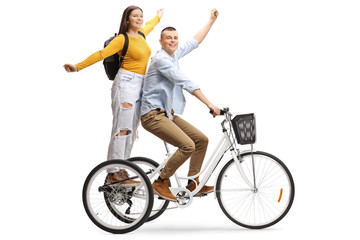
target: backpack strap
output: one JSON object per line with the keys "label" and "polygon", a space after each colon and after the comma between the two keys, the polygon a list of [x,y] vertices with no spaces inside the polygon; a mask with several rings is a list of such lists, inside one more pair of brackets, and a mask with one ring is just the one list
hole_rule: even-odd
{"label": "backpack strap", "polygon": [[119,67],[120,67],[125,56],[128,49],[129,41],[129,39],[126,33],[121,34],[124,35],[125,41],[122,51],[121,58],[120,56]]}
{"label": "backpack strap", "polygon": [[139,31],[137,32],[145,39],[146,39],[145,34],[143,32]]}
{"label": "backpack strap", "polygon": [[[129,44],[129,39],[127,34],[126,33],[122,33],[122,35],[124,35],[125,40],[124,45],[122,51],[122,52],[119,63],[119,67],[120,67],[125,56],[127,52]],[[137,32],[145,39],[146,39],[145,34],[139,31]]]}

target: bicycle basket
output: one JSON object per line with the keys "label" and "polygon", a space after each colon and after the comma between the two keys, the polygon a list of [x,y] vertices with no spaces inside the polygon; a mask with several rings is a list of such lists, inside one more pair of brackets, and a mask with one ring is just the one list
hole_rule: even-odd
{"label": "bicycle basket", "polygon": [[231,121],[236,137],[238,143],[242,145],[255,143],[256,139],[256,131],[255,116],[252,112],[251,114],[236,115]]}

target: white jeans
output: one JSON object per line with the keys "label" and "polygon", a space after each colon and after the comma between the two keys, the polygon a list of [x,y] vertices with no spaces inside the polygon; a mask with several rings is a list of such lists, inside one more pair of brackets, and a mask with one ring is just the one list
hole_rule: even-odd
{"label": "white jeans", "polygon": [[[107,159],[109,160],[114,159],[128,159],[130,156],[134,141],[137,136],[137,129],[139,125],[140,117],[141,98],[144,75],[142,75],[121,69],[120,68],[114,80],[111,91],[113,119],[113,124]],[[127,135],[120,135],[120,130],[127,130]],[[123,107],[124,102],[125,103],[131,104],[131,107]]]}

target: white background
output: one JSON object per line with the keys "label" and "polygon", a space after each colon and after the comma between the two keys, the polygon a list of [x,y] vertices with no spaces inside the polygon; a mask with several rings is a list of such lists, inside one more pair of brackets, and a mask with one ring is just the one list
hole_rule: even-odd
{"label": "white background", "polygon": [[[50,239],[147,239],[185,239],[197,237],[272,239],[298,239],[324,237],[358,236],[359,194],[359,107],[360,21],[360,5],[358,1],[342,0],[302,0],[232,1],[226,0],[188,1],[127,1],[112,0],[102,1],[45,1],[3,1],[0,6],[1,42],[0,118],[1,210],[1,239],[13,239],[46,237]],[[220,107],[228,106],[236,114],[254,112],[257,117],[258,141],[254,148],[272,153],[284,161],[293,174],[296,186],[295,202],[289,213],[280,223],[266,230],[252,231],[239,227],[227,219],[212,196],[194,200],[190,208],[170,210],[153,222],[145,224],[137,230],[123,236],[111,235],[99,229],[88,219],[82,205],[81,194],[83,182],[91,169],[106,159],[107,147],[111,130],[110,83],[100,62],[78,73],[67,74],[62,67],[64,63],[77,63],[102,47],[104,41],[117,31],[124,8],[132,3],[143,8],[145,21],[154,17],[158,8],[165,8],[164,17],[147,39],[153,54],[160,48],[158,41],[161,29],[167,26],[177,27],[181,43],[192,37],[208,20],[210,9],[216,7],[220,13],[217,21],[200,47],[181,61],[181,69],[196,82],[211,101]],[[213,119],[205,106],[187,93],[187,107],[183,117],[209,136],[211,150],[221,133],[219,127],[222,118]],[[134,144],[133,156],[146,156],[161,162],[164,157],[164,149],[161,141],[141,128],[139,141]],[[180,170],[186,172],[187,165]]]}

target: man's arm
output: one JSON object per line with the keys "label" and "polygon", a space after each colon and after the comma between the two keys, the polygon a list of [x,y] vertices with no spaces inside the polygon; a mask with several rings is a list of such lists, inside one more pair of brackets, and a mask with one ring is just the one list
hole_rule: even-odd
{"label": "man's arm", "polygon": [[205,96],[200,89],[197,89],[193,91],[193,95],[195,96],[202,102],[211,110],[214,110],[213,114],[214,118],[216,115],[220,115],[220,109],[214,105],[210,103],[210,102]]}
{"label": "man's arm", "polygon": [[200,44],[204,39],[208,33],[212,26],[216,20],[219,13],[218,12],[216,9],[212,9],[211,11],[210,18],[206,25],[194,36],[194,39]]}
{"label": "man's arm", "polygon": [[199,89],[199,86],[193,82],[185,75],[180,71],[178,67],[174,65],[174,63],[169,59],[165,58],[161,58],[157,60],[157,69],[163,76],[174,84],[179,86],[191,94],[197,89]]}

